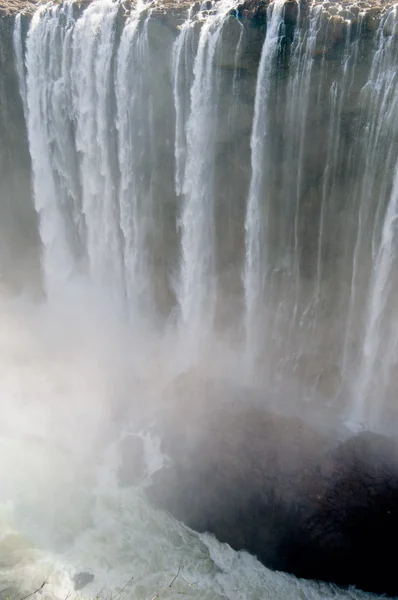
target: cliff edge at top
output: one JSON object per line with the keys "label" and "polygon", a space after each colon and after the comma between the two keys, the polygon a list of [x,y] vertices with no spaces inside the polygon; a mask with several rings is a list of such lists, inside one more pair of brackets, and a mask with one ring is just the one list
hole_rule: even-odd
{"label": "cliff edge at top", "polygon": [[[378,17],[387,9],[394,4],[393,0],[339,0],[286,0],[285,12],[290,20],[296,20],[299,5],[305,14],[307,7],[314,5],[322,5],[327,15],[331,17],[336,27],[342,21],[355,21],[359,18],[378,22]],[[19,14],[32,15],[39,5],[46,4],[46,0],[0,0],[0,16]],[[236,14],[242,18],[257,19],[262,20],[266,13],[270,0],[246,0],[237,5]],[[164,13],[168,12],[185,13],[191,4],[196,4],[199,10],[201,3],[188,0],[154,0],[149,3],[154,7],[155,13]],[[127,0],[121,3],[127,15],[136,2]],[[76,0],[75,5],[82,6],[89,4],[91,0]],[[60,0],[56,0],[53,4],[61,4]],[[209,10],[212,4],[209,0]]]}

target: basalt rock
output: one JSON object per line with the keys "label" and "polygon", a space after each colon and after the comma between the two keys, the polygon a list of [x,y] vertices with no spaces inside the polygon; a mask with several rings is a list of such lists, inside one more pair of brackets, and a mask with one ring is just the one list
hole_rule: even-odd
{"label": "basalt rock", "polygon": [[317,499],[316,504],[301,527],[304,534],[292,549],[289,557],[290,569],[299,576],[332,581],[343,584],[354,584],[366,590],[394,595],[398,593],[394,555],[390,550],[393,546],[398,530],[398,447],[394,440],[365,431],[342,444],[330,455],[322,490]]}
{"label": "basalt rock", "polygon": [[94,580],[94,576],[93,574],[88,572],[82,571],[83,572],[76,573],[73,578],[74,585],[74,589],[75,591],[79,591],[85,587]]}
{"label": "basalt rock", "polygon": [[344,586],[355,585],[365,590],[393,595],[398,593],[398,582],[395,577],[393,548],[398,534],[398,447],[394,440],[367,431],[340,443],[322,435],[297,418],[281,416],[252,403],[221,403],[217,409],[209,393],[202,409],[186,414],[182,406],[179,416],[169,417],[163,433],[163,448],[172,459],[172,465],[156,474],[148,493],[150,500],[199,532],[208,531],[237,550],[244,549],[255,555],[268,567],[289,572],[301,577],[330,581]]}

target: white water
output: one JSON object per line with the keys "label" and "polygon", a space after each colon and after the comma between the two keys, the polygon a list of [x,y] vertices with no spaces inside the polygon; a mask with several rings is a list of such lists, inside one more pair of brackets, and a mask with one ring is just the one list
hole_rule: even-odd
{"label": "white water", "polygon": [[[146,502],[143,496],[144,479],[134,487],[119,488],[116,472],[120,462],[119,444],[129,431],[136,431],[140,404],[147,402],[154,390],[159,391],[162,381],[153,381],[154,363],[143,370],[145,343],[142,339],[140,354],[125,356],[132,342],[122,325],[92,304],[80,288],[59,304],[33,305],[25,301],[1,300],[0,391],[3,414],[0,439],[0,521],[3,527],[0,542],[0,588],[21,595],[36,589],[46,580],[46,585],[37,598],[115,597],[126,584],[122,597],[148,600],[169,584],[180,567],[182,576],[164,598],[183,593],[187,598],[244,600],[313,598],[318,599],[367,598],[366,594],[340,591],[329,585],[298,581],[293,577],[271,572],[244,552],[236,552],[207,535],[198,535]],[[109,411],[109,399],[117,389],[129,394],[130,420],[112,430],[112,415]],[[163,460],[154,437],[143,434],[148,477],[162,465]],[[81,570],[90,571],[96,578],[79,593],[73,591],[72,577]],[[78,301],[81,308],[80,317],[70,310]]]}
{"label": "white water", "polygon": [[[182,188],[183,202],[180,221],[181,235],[181,254],[180,287],[178,294],[182,326],[190,330],[189,336],[197,343],[212,329],[217,291],[216,286],[215,259],[214,188],[215,149],[218,112],[218,85],[215,59],[219,45],[226,16],[235,4],[233,0],[226,0],[216,4],[214,8],[215,14],[208,16],[201,27],[193,71],[194,78],[190,92],[190,112],[186,125],[186,158]],[[181,40],[177,39],[175,52],[178,58],[180,51],[179,46],[183,47],[190,23],[190,14],[187,21],[180,34]],[[179,116],[179,109],[177,109],[177,131],[180,131]],[[177,160],[177,169],[181,168]]]}
{"label": "white water", "polygon": [[68,180],[68,146],[64,144],[64,128],[58,117],[62,110],[59,105],[63,98],[60,92],[60,74],[61,66],[57,53],[46,53],[46,43],[54,47],[59,16],[56,8],[47,9],[43,7],[34,14],[28,34],[26,59],[27,75],[28,137],[33,169],[33,181],[35,206],[40,218],[40,237],[42,241],[43,254],[42,265],[47,293],[51,295],[64,285],[70,275],[73,262],[71,248],[67,238],[66,225],[63,214],[62,200],[68,192],[64,187],[65,179]]}
{"label": "white water", "polygon": [[[263,344],[267,334],[262,334],[263,340],[259,340],[257,320],[263,311],[263,307],[267,273],[269,269],[266,250],[268,229],[267,204],[267,157],[264,158],[264,153],[269,147],[268,131],[269,125],[268,105],[271,88],[271,81],[279,39],[279,32],[282,22],[282,12],[284,4],[283,0],[278,0],[268,8],[268,23],[266,36],[262,50],[257,79],[253,125],[251,139],[251,161],[252,171],[245,223],[245,239],[246,257],[244,271],[246,345],[247,361],[250,369],[259,352],[258,343]],[[250,377],[254,375],[249,372]]]}
{"label": "white water", "polygon": [[[317,402],[320,382],[328,379],[326,401],[344,405],[347,418],[382,428],[383,413],[365,408],[378,384],[382,389],[383,405],[392,403],[391,373],[396,360],[388,352],[391,368],[374,358],[369,363],[359,350],[372,345],[375,358],[383,329],[380,318],[370,316],[376,282],[379,248],[397,154],[393,136],[397,99],[395,70],[396,42],[393,34],[396,9],[385,15],[375,38],[373,64],[364,67],[359,49],[362,42],[348,21],[341,47],[340,64],[328,60],[323,9],[311,8],[305,27],[295,29],[288,76],[282,81],[277,74],[283,3],[272,3],[253,95],[248,103],[253,76],[247,65],[246,33],[241,23],[235,24],[236,44],[224,51],[233,30],[233,0],[190,10],[176,37],[160,29],[156,4],[138,3],[121,32],[116,31],[118,4],[102,1],[94,2],[77,20],[71,5],[36,12],[27,42],[27,112],[34,174],[35,205],[40,217],[45,287],[49,293],[59,292],[71,278],[86,277],[137,326],[178,326],[183,364],[193,364],[206,354],[222,319],[245,359],[247,378],[262,385],[280,383],[299,387],[298,398]],[[22,98],[25,90],[20,20],[16,21],[13,38]],[[250,130],[250,166],[247,145],[248,126]],[[393,334],[385,347],[395,348]],[[255,108],[251,125],[246,116]],[[344,137],[348,122],[350,142]],[[394,313],[389,299],[389,319]],[[385,164],[386,177],[379,177]],[[392,299],[394,285],[387,290]]]}
{"label": "white water", "polygon": [[[295,157],[296,170],[291,174],[287,173],[287,180],[293,176],[292,191],[285,193],[291,204],[290,208],[294,213],[293,241],[294,257],[292,268],[292,273],[294,281],[294,287],[295,303],[293,313],[293,320],[295,319],[299,310],[300,296],[300,288],[299,239],[299,227],[300,205],[302,194],[302,175],[305,168],[304,159],[304,153],[307,131],[307,125],[306,116],[308,112],[311,77],[314,60],[314,52],[322,16],[322,6],[311,7],[309,17],[309,24],[305,39],[302,39],[298,31],[294,54],[292,59],[294,66],[294,75],[291,79],[287,92],[289,99],[289,124],[286,131],[291,130],[296,133],[296,138],[286,144],[290,146],[291,158]],[[305,318],[307,311],[304,311],[302,318]],[[286,164],[293,163],[289,159]],[[300,125],[295,127],[295,122]]]}
{"label": "white water", "polygon": [[[393,340],[388,340],[389,335],[382,331],[382,320],[386,310],[388,298],[388,286],[391,278],[397,243],[396,236],[396,231],[398,215],[398,164],[395,170],[393,186],[389,203],[384,220],[382,236],[373,269],[371,293],[368,306],[367,325],[362,354],[359,377],[359,383],[356,393],[356,402],[353,408],[354,419],[364,417],[368,423],[374,421],[374,415],[379,409],[376,404],[369,402],[369,390],[375,369],[376,360],[382,360],[383,370],[387,377],[390,377],[390,371],[396,363],[398,359],[396,352],[397,341],[395,329],[390,335]],[[383,345],[387,355],[381,359],[383,352]]]}
{"label": "white water", "polygon": [[121,229],[124,237],[124,259],[127,299],[130,313],[133,317],[139,315],[152,316],[154,312],[153,299],[153,277],[150,260],[151,236],[154,230],[151,182],[147,174],[148,166],[154,161],[151,152],[154,142],[154,134],[151,116],[151,99],[147,73],[150,68],[148,44],[148,28],[149,12],[142,24],[141,17],[148,7],[142,2],[138,2],[123,30],[117,57],[116,90],[118,143],[120,177],[119,200]]}
{"label": "white water", "polygon": [[15,64],[17,72],[19,84],[20,93],[22,100],[25,118],[26,121],[27,117],[27,95],[25,73],[24,58],[23,53],[22,22],[21,15],[19,14],[15,16],[15,21],[13,35],[13,43],[15,54]]}
{"label": "white water", "polygon": [[[372,395],[376,395],[379,389],[387,390],[393,383],[394,368],[397,363],[395,326],[384,321],[389,303],[393,302],[397,246],[395,233],[397,209],[397,175],[396,156],[391,139],[395,135],[398,105],[398,82],[395,67],[397,52],[394,36],[384,37],[383,33],[386,26],[396,27],[398,11],[396,6],[381,22],[369,80],[363,91],[373,118],[365,133],[365,139],[360,141],[367,147],[363,184],[361,191],[361,203],[359,211],[359,225],[354,256],[351,311],[355,308],[355,279],[358,275],[359,252],[363,251],[364,237],[364,227],[368,219],[374,218],[372,237],[372,267],[364,321],[364,332],[352,405],[348,416],[350,422],[367,426],[378,422],[382,408],[380,404],[372,401]],[[388,177],[380,178],[380,168],[393,174],[392,187]],[[379,202],[374,210],[374,196],[379,197]],[[381,112],[374,110],[381,105]]]}
{"label": "white water", "polygon": [[190,73],[188,61],[189,61],[189,51],[192,44],[192,40],[195,22],[192,18],[192,8],[190,8],[186,20],[182,26],[180,32],[173,45],[173,62],[172,66],[173,74],[173,91],[176,116],[175,135],[175,189],[178,196],[182,194],[183,181],[184,177],[186,156],[186,139],[185,122],[188,117],[189,105]]}
{"label": "white water", "polygon": [[[143,501],[142,488],[119,488],[116,478],[120,442],[127,431],[141,429],[142,413],[155,412],[163,392],[185,366],[240,381],[245,371],[264,380],[264,370],[284,378],[293,403],[305,396],[321,402],[318,385],[330,368],[342,362],[345,379],[324,396],[335,398],[336,413],[347,412],[354,427],[366,419],[376,428],[392,385],[398,342],[394,301],[396,286],[397,149],[394,139],[397,106],[395,38],[383,36],[383,26],[396,27],[396,9],[384,20],[375,42],[375,53],[359,99],[354,95],[360,51],[347,30],[341,65],[332,75],[328,61],[316,54],[322,15],[319,8],[311,11],[307,32],[296,31],[290,72],[284,92],[276,73],[283,2],[273,4],[255,86],[255,99],[249,95],[254,76],[247,64],[246,34],[241,24],[229,68],[224,69],[223,43],[234,2],[223,2],[190,14],[176,37],[156,22],[156,5],[137,4],[117,38],[118,5],[110,0],[97,0],[78,19],[72,6],[39,9],[32,21],[27,44],[26,114],[34,177],[34,203],[39,214],[43,273],[48,301],[37,307],[27,301],[1,300],[0,393],[5,416],[0,435],[0,519],[4,533],[0,542],[3,587],[14,586],[26,594],[49,578],[44,594],[63,600],[72,589],[71,577],[80,570],[92,570],[96,579],[82,592],[86,596],[109,596],[135,577],[122,594],[148,600],[172,580],[178,568],[191,586],[180,578],[169,598],[181,591],[190,598],[273,599],[367,597],[271,572],[244,553],[237,553],[208,536],[199,536]],[[224,89],[232,90],[228,122],[233,145],[243,147],[239,160],[226,169],[232,191],[245,178],[245,121],[254,103],[248,188],[238,200],[247,213],[241,219],[241,241],[236,235],[236,253],[229,257],[238,280],[239,310],[232,315],[231,329],[243,329],[244,367],[241,352],[215,338],[216,304],[223,298],[218,267],[223,245],[216,231],[226,231],[227,209],[217,207],[222,188],[216,177],[228,137],[222,130]],[[312,231],[301,227],[314,202],[305,197],[308,151],[320,141],[313,137],[314,115],[325,121],[325,159]],[[358,136],[351,140],[349,163],[358,167],[348,174],[338,155],[346,150],[341,135],[345,119],[359,112]],[[17,19],[13,37],[21,95],[25,97],[21,20]],[[157,296],[167,296],[164,335],[155,329]],[[148,463],[156,465],[163,460],[152,437],[145,437]],[[278,183],[275,134],[285,136],[278,160],[286,179]],[[306,237],[313,241],[313,271],[308,275]],[[167,72],[157,88],[150,76],[159,64]],[[277,237],[273,227],[280,210],[284,217]],[[344,190],[337,189],[343,174],[353,180]],[[279,104],[288,118],[275,127]],[[167,159],[174,151],[175,164],[169,170]],[[350,101],[356,110],[343,112]]]}
{"label": "white water", "polygon": [[110,132],[109,98],[113,85],[111,74],[111,65],[118,4],[111,1],[93,2],[76,23],[73,33],[71,77],[72,100],[76,119],[76,149],[80,157],[80,178],[82,190],[82,209],[87,231],[87,240],[86,245],[91,279],[104,287],[110,288],[117,299],[123,295],[123,274],[121,260],[121,244],[118,228],[119,219],[112,165],[114,154]]}

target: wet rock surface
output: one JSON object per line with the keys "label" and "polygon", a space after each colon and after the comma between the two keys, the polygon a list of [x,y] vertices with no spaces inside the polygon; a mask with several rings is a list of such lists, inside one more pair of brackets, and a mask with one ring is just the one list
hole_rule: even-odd
{"label": "wet rock surface", "polygon": [[92,573],[83,571],[82,572],[76,573],[73,578],[74,586],[74,590],[77,591],[81,590],[94,580],[94,576]]}
{"label": "wet rock surface", "polygon": [[290,554],[288,566],[299,576],[330,580],[345,584],[354,584],[366,590],[394,595],[398,593],[392,549],[398,530],[398,448],[396,442],[383,436],[369,432],[363,432],[338,446],[332,454],[319,464],[324,473],[321,490],[303,523],[303,534]]}
{"label": "wet rock surface", "polygon": [[[325,15],[331,22],[330,30],[338,29],[345,23],[355,23],[359,21],[369,22],[369,28],[373,29],[374,25],[385,11],[395,3],[391,0],[378,0],[360,1],[343,0],[339,3],[335,0],[327,1],[285,0],[285,24],[294,24],[298,17],[304,18],[312,6],[322,6]],[[194,6],[193,14],[207,9],[202,3],[186,0],[163,0],[150,3],[155,16],[166,16],[174,15],[178,19],[174,22],[178,26],[179,22],[178,17],[185,19],[189,7]],[[243,19],[253,20],[254,24],[260,25],[266,25],[267,13],[268,6],[273,3],[268,0],[245,0],[238,4],[236,9],[232,11],[233,15]],[[0,14],[32,14],[40,4],[46,4],[46,0],[0,0]],[[135,5],[134,0],[128,0],[122,3],[122,10],[127,16]],[[91,0],[75,0],[76,6],[83,8],[90,4]],[[208,3],[209,13],[217,4],[217,0]],[[55,0],[53,4],[62,4],[61,0]]]}
{"label": "wet rock surface", "polygon": [[0,221],[1,225],[0,248],[0,286],[5,290],[20,292],[27,285],[31,285],[37,294],[39,285],[36,284],[40,279],[40,269],[38,255],[39,242],[36,227],[37,217],[31,201],[31,166],[21,98],[19,93],[17,73],[14,67],[13,38],[13,18],[0,19],[0,182]]}
{"label": "wet rock surface", "polygon": [[214,395],[216,388],[204,390],[205,400],[200,410],[181,407],[163,420],[163,449],[172,459],[173,464],[155,474],[148,492],[150,500],[199,532],[211,532],[221,541],[229,543],[236,550],[244,549],[257,556],[267,567],[292,573],[300,577],[330,581],[344,586],[353,585],[368,591],[393,595],[398,594],[398,584],[395,574],[393,549],[398,533],[398,446],[394,440],[371,432],[364,432],[342,441],[324,436],[297,418],[278,415],[250,400],[246,404],[235,401],[218,404]]}

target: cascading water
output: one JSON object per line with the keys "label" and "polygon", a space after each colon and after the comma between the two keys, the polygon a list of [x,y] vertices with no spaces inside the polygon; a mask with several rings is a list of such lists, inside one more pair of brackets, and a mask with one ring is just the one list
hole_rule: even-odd
{"label": "cascading water", "polygon": [[[246,257],[244,278],[246,321],[247,351],[251,365],[258,353],[256,347],[258,343],[258,330],[257,319],[261,313],[264,300],[265,284],[268,268],[268,262],[266,250],[268,222],[267,207],[263,207],[263,198],[270,183],[270,167],[264,154],[267,149],[269,153],[269,109],[268,105],[271,88],[271,79],[278,45],[280,29],[282,25],[282,13],[284,4],[281,0],[269,6],[269,23],[265,40],[262,51],[257,80],[253,126],[251,139],[252,175],[247,206],[247,211],[245,224],[246,238]],[[266,332],[262,332],[262,336],[266,336]]]}
{"label": "cascading water", "polygon": [[190,8],[187,17],[173,46],[173,86],[174,100],[176,115],[175,138],[175,189],[178,196],[182,194],[183,181],[185,168],[186,140],[185,124],[189,109],[189,95],[188,91],[192,84],[190,76],[193,64],[189,64],[190,50],[192,51],[193,39],[192,41],[195,22],[192,18],[192,8]]}
{"label": "cascading water", "polygon": [[[384,431],[398,423],[393,383],[398,341],[396,295],[397,142],[397,8],[386,9],[374,36],[366,28],[366,14],[329,14],[326,6],[300,6],[293,32],[283,0],[276,0],[268,7],[266,28],[249,27],[234,0],[185,7],[171,27],[160,4],[138,2],[127,17],[122,2],[96,0],[84,8],[71,3],[41,6],[31,19],[25,47],[23,18],[16,17],[13,34],[15,67],[26,120],[33,176],[33,200],[39,219],[42,270],[47,301],[42,307],[4,302],[4,313],[12,316],[0,339],[1,394],[7,399],[7,435],[1,439],[4,491],[0,495],[0,515],[9,529],[4,548],[15,533],[19,552],[31,555],[25,564],[7,571],[7,583],[30,591],[41,571],[52,578],[51,596],[62,598],[69,590],[74,572],[85,569],[96,573],[87,595],[121,586],[134,574],[134,597],[146,599],[168,583],[181,563],[184,577],[182,592],[193,598],[230,598],[365,597],[360,592],[337,592],[333,588],[272,573],[244,553],[236,553],[208,536],[199,536],[147,504],[141,495],[152,469],[137,487],[120,489],[116,478],[121,442],[132,430],[144,436],[146,464],[163,462],[157,443],[140,430],[146,409],[154,419],[162,392],[182,368],[196,366],[201,373],[254,382],[267,398],[275,393],[279,408],[330,422],[341,432],[344,419],[352,429],[366,425]],[[26,482],[7,475],[29,449],[32,475]],[[21,428],[12,403],[21,408],[32,397],[28,418]],[[119,403],[131,407],[120,435]],[[14,507],[3,502],[7,494],[17,498]],[[91,445],[99,452],[92,469]],[[79,506],[78,516],[67,507]]]}
{"label": "cascading water", "polygon": [[[371,118],[364,141],[368,146],[365,162],[365,176],[361,192],[360,225],[358,232],[356,253],[363,251],[363,245],[371,243],[372,264],[368,296],[364,317],[364,333],[361,349],[356,384],[354,388],[354,398],[350,418],[355,422],[370,424],[377,422],[382,408],[378,402],[374,402],[372,396],[376,397],[380,388],[385,395],[394,386],[393,369],[397,362],[396,346],[397,342],[394,315],[393,298],[395,294],[396,279],[394,265],[397,255],[395,232],[395,224],[397,213],[397,167],[393,141],[396,130],[398,99],[397,76],[395,66],[398,48],[394,36],[385,37],[386,27],[396,28],[398,12],[396,7],[382,20],[378,33],[378,43],[373,60],[370,77],[363,91]],[[374,220],[370,239],[364,240],[361,227],[369,219]],[[380,178],[381,169],[388,175]],[[375,196],[378,200],[376,207],[374,201]],[[374,110],[380,106],[380,112]],[[359,263],[359,256],[354,257]]]}
{"label": "cascading water", "polygon": [[117,113],[117,128],[119,137],[118,152],[120,175],[119,200],[120,212],[120,224],[124,239],[124,258],[127,298],[131,315],[152,316],[154,311],[153,279],[149,257],[153,227],[153,204],[149,166],[153,163],[152,149],[155,142],[153,127],[151,97],[146,73],[150,68],[148,42],[148,22],[150,14],[141,23],[141,17],[148,8],[144,3],[138,3],[123,30],[117,57],[116,91]]}
{"label": "cascading water", "polygon": [[67,224],[63,211],[70,211],[68,199],[70,175],[69,145],[65,143],[65,127],[59,116],[63,114],[61,105],[64,100],[62,93],[60,76],[63,68],[58,52],[46,52],[46,44],[62,51],[63,31],[58,30],[59,10],[55,7],[48,10],[44,9],[34,14],[28,36],[26,60],[27,74],[27,107],[29,144],[32,160],[35,207],[39,215],[43,257],[42,265],[44,274],[46,290],[50,295],[66,282],[70,274],[73,263],[72,252],[68,239]]}
{"label": "cascading water", "polygon": [[77,22],[73,32],[71,74],[72,103],[74,108],[76,121],[76,149],[80,156],[80,177],[82,190],[81,199],[87,234],[87,241],[86,245],[91,277],[104,287],[108,286],[116,293],[118,298],[123,294],[123,275],[121,257],[121,242],[119,232],[119,212],[117,204],[116,183],[114,179],[114,155],[113,138],[110,128],[112,118],[109,111],[113,90],[112,67],[116,21],[119,6],[114,2],[92,3]]}
{"label": "cascading water", "polygon": [[[215,238],[221,212],[213,200],[220,191],[213,169],[223,166],[217,131],[221,128],[220,97],[224,74],[219,68],[223,36],[234,3],[190,13],[169,51],[173,81],[175,168],[172,174],[164,158],[172,140],[168,139],[160,156],[154,122],[160,119],[147,73],[150,69],[150,11],[139,3],[120,36],[116,32],[117,3],[94,3],[76,21],[70,4],[60,9],[40,9],[32,21],[27,44],[27,109],[31,153],[34,170],[35,201],[40,220],[46,288],[50,290],[87,267],[90,277],[139,320],[155,314],[160,285],[170,308],[180,307],[180,332],[195,341],[213,331],[217,299],[225,296],[216,266],[223,262],[223,241]],[[386,143],[396,104],[394,76],[395,37],[389,33],[396,16],[393,8],[383,20],[377,35],[374,62],[367,77],[365,64],[358,65],[361,26],[361,14],[355,29],[346,23],[340,66],[325,60],[327,27],[321,6],[311,8],[305,25],[295,29],[288,78],[280,80],[277,68],[283,4],[277,3],[269,8],[269,21],[258,72],[251,137],[251,173],[245,222],[244,307],[239,318],[245,327],[245,353],[252,379],[258,370],[255,361],[267,365],[268,376],[280,381],[299,380],[304,398],[318,397],[318,390],[329,377],[328,395],[346,403],[345,394],[354,400],[353,419],[368,421],[367,409],[370,381],[379,376],[385,394],[389,385],[377,362],[383,307],[376,299],[384,214],[393,176],[378,177],[382,163],[392,174],[395,158],[394,145]],[[156,178],[175,181],[175,195],[165,189],[168,224],[174,216],[180,235],[180,248],[153,250],[164,231]],[[233,59],[232,89],[237,90],[241,73],[237,58],[241,52],[244,35],[241,27]],[[14,29],[17,68],[24,96],[20,18]],[[314,158],[312,147],[315,127],[324,128],[326,142]],[[347,107],[356,106],[350,126],[350,142],[345,132]],[[239,115],[239,93],[232,96],[233,115]],[[369,286],[369,308],[358,291]],[[243,248],[236,244],[235,256],[238,269]],[[339,213],[349,217],[342,227],[338,226]],[[56,52],[44,52],[50,41]],[[116,127],[111,117],[113,108],[117,113]],[[228,126],[237,128],[238,120],[231,119]],[[163,265],[158,258],[171,253]],[[342,164],[341,154],[348,156],[347,165]],[[166,110],[165,124],[173,118]],[[333,309],[336,303],[339,307],[339,319]]]}
{"label": "cascading water", "polygon": [[[206,328],[212,329],[214,316],[216,289],[215,267],[214,200],[215,134],[217,128],[218,92],[217,64],[215,60],[221,39],[225,17],[235,4],[230,1],[215,4],[215,15],[210,14],[203,24],[200,32],[197,51],[193,67],[193,81],[190,93],[190,112],[186,124],[186,159],[184,170],[182,187],[183,203],[180,222],[181,232],[181,252],[180,285],[178,300],[180,306],[182,326],[191,330],[196,341],[203,335]],[[183,47],[191,19],[189,14],[187,25],[181,30],[181,41],[177,39],[175,53],[178,57]],[[181,130],[177,114],[177,133]],[[176,60],[175,68],[177,69],[180,61]],[[177,169],[181,168],[177,161]]]}
{"label": "cascading water", "polygon": [[25,118],[27,118],[27,92],[26,87],[25,72],[23,52],[23,42],[21,24],[22,22],[20,13],[15,18],[14,30],[13,35],[13,42],[15,54],[15,64],[17,72],[19,82],[20,92],[22,100]]}
{"label": "cascading water", "polygon": [[285,192],[287,208],[285,214],[294,213],[293,230],[290,234],[293,251],[293,258],[291,267],[294,288],[292,292],[296,298],[292,318],[294,322],[299,311],[300,301],[299,229],[300,203],[302,198],[303,174],[305,169],[304,154],[307,130],[307,122],[306,117],[309,108],[311,76],[314,60],[314,53],[322,15],[322,6],[317,6],[310,9],[308,30],[304,35],[298,29],[293,45],[292,65],[294,74],[291,78],[286,93],[289,99],[288,106],[288,124],[286,128],[286,142],[287,150],[286,171],[284,178],[287,184]]}

